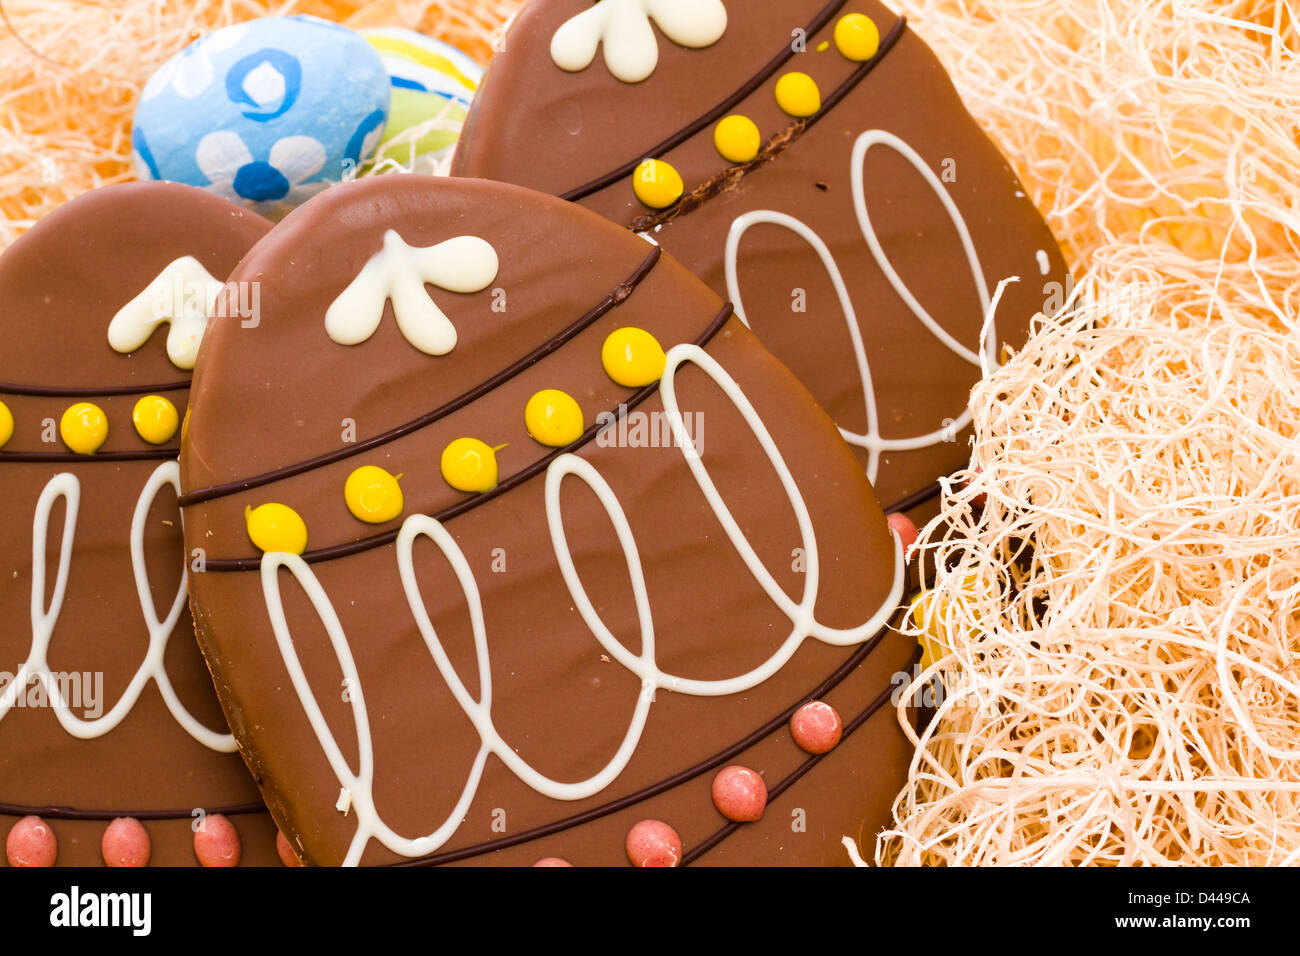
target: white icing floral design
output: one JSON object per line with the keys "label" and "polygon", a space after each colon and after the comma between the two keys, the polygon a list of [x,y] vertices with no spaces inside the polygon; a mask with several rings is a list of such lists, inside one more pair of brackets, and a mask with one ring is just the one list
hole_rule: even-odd
{"label": "white icing floral design", "polygon": [[487,288],[498,274],[499,259],[492,245],[478,237],[460,236],[429,247],[410,247],[395,230],[385,233],[383,249],[374,256],[327,310],[325,324],[330,338],[342,345],[357,345],[369,339],[378,328],[387,302],[391,300],[398,327],[410,344],[428,355],[439,356],[449,353],[457,343],[457,329],[427,293],[426,284],[457,293],[475,293]]}
{"label": "white icing floral design", "polygon": [[196,258],[185,256],[170,263],[147,288],[120,309],[111,320],[108,331],[108,343],[118,353],[129,354],[142,347],[162,323],[171,325],[166,345],[169,358],[176,367],[185,370],[193,370],[209,316],[224,284],[209,273]]}
{"label": "white icing floral design", "polygon": [[646,79],[653,73],[658,61],[658,43],[651,23],[652,19],[669,39],[687,48],[704,48],[716,43],[724,34],[727,24],[727,12],[721,0],[600,0],[595,5],[565,22],[554,34],[551,45],[552,60],[562,69],[573,73],[583,70],[593,62],[597,49],[603,42],[605,63],[613,75],[623,82],[636,83]]}

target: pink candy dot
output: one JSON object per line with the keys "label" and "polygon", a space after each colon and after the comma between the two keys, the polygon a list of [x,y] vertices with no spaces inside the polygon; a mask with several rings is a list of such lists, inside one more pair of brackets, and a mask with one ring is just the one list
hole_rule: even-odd
{"label": "pink candy dot", "polygon": [[626,839],[626,850],[629,861],[636,867],[674,867],[679,865],[683,854],[682,842],[674,829],[665,823],[655,820],[643,820],[634,825],[630,830]]}
{"label": "pink candy dot", "polygon": [[148,833],[138,819],[127,817],[120,817],[113,820],[105,830],[101,843],[101,853],[107,867],[143,867],[148,865],[151,855],[151,841]]}
{"label": "pink candy dot", "polygon": [[289,867],[302,867],[303,864],[296,854],[288,840],[284,835],[282,831],[277,830],[276,841],[276,847],[277,853],[284,866]]}
{"label": "pink candy dot", "polygon": [[548,857],[540,860],[533,864],[534,867],[571,867],[574,865],[562,858],[554,857]]}
{"label": "pink candy dot", "polygon": [[53,867],[57,857],[57,841],[51,827],[38,816],[28,816],[21,819],[10,829],[6,841],[6,855],[9,865],[16,867]]}
{"label": "pink candy dot", "polygon": [[892,513],[887,516],[887,523],[898,535],[901,541],[905,560],[910,560],[910,552],[918,537],[918,529],[912,520],[902,513]]}
{"label": "pink candy dot", "polygon": [[833,707],[822,701],[812,701],[801,706],[792,716],[790,721],[791,733],[796,744],[805,751],[814,754],[824,754],[833,749],[840,741],[842,734],[842,724],[840,716]]}
{"label": "pink candy dot", "polygon": [[205,816],[194,832],[194,852],[199,863],[205,867],[233,867],[239,864],[242,853],[240,837],[234,825],[222,814],[210,814]]}
{"label": "pink candy dot", "polygon": [[[971,504],[973,508],[980,509],[984,507],[986,503],[986,493],[980,492],[971,499]],[[973,476],[962,482],[962,487],[967,489],[973,482],[975,476],[982,474],[982,468],[976,465],[973,469]]]}
{"label": "pink candy dot", "polygon": [[716,808],[726,818],[735,822],[752,822],[760,819],[763,815],[767,800],[767,788],[761,776],[756,772],[743,766],[733,765],[718,772],[712,783],[712,798]]}

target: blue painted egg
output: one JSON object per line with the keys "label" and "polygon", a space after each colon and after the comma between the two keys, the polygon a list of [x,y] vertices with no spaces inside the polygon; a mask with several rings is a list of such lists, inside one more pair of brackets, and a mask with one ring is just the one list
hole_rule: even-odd
{"label": "blue painted egg", "polygon": [[267,215],[279,216],[350,173],[375,149],[384,131],[390,108],[390,78],[378,53],[358,33],[309,15],[254,20],[218,30],[194,42],[162,66],[145,87],[134,118],[133,141],[135,165],[140,179],[164,179],[201,187]]}

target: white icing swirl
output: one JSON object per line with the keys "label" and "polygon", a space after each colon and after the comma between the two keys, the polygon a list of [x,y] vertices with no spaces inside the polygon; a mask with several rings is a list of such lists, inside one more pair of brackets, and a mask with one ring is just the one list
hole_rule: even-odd
{"label": "white icing swirl", "polygon": [[637,83],[651,76],[658,63],[658,42],[649,20],[654,21],[669,39],[687,48],[705,48],[717,42],[727,30],[727,12],[721,0],[600,0],[595,5],[566,21],[553,35],[550,50],[553,61],[563,70],[577,72],[586,69],[594,59],[598,48],[603,42],[605,63],[613,76],[626,83]]}
{"label": "white icing swirl", "polygon": [[[134,706],[149,681],[155,682],[166,706],[183,729],[202,745],[219,752],[233,752],[237,747],[231,734],[214,732],[197,721],[181,703],[172,686],[165,664],[166,648],[184,610],[186,598],[186,579],[184,574],[166,619],[160,619],[151,591],[145,555],[144,534],[149,512],[162,487],[169,484],[179,493],[179,464],[173,460],[161,464],[151,475],[138,500],[133,514],[130,537],[130,551],[137,595],[150,637],[144,659],[116,704],[98,719],[84,720],[73,715],[47,662],[48,648],[63,607],[71,568],[81,491],[79,480],[71,473],[57,474],[46,485],[39,499],[33,523],[31,606],[32,640],[29,655],[0,698],[0,722],[16,704],[18,694],[34,681],[39,681],[61,726],[70,735],[83,740],[100,737],[119,726]],[[46,555],[51,513],[60,498],[66,503],[59,559],[51,601],[46,607]]]}
{"label": "white icing swirl", "polygon": [[[976,248],[961,213],[937,176],[915,149],[895,134],[874,128],[859,136],[852,151],[851,168],[854,207],[864,239],[882,273],[915,318],[949,351],[983,371],[998,367],[995,351],[997,337],[992,318],[1003,286],[991,297]],[[981,353],[974,352],[952,337],[929,313],[898,274],[882,247],[868,212],[864,163],[869,148],[882,145],[894,150],[915,168],[943,205],[963,246],[985,321]],[[810,226],[791,215],[770,210],[755,210],[738,217],[732,224],[726,244],[724,264],[728,294],[741,321],[748,325],[738,277],[740,243],[748,229],[763,222],[789,229],[810,244],[828,273],[845,317],[861,382],[867,422],[865,434],[840,429],[845,440],[868,451],[867,476],[875,482],[882,452],[917,450],[950,441],[972,421],[968,407],[938,430],[903,438],[884,438],[881,434],[876,397],[855,308],[842,274],[828,246]]]}
{"label": "white icing swirl", "polygon": [[[356,813],[357,828],[343,863],[356,866],[370,840],[377,840],[391,851],[409,857],[432,854],[454,835],[475,797],[488,755],[496,755],[522,782],[552,799],[571,801],[589,797],[608,787],[628,764],[639,742],[656,692],[661,689],[696,696],[740,694],[778,673],[808,637],[840,647],[866,642],[883,627],[902,596],[904,581],[901,543],[894,535],[893,574],[890,592],[878,610],[856,627],[836,630],[817,621],[815,609],[820,586],[820,557],[808,507],[774,440],[736,381],[701,347],[684,343],[669,350],[661,388],[665,409],[677,446],[703,495],[756,582],[792,625],[781,647],[762,665],[732,678],[705,681],[664,673],[657,664],[655,627],[638,546],[619,499],[593,464],[573,454],[560,455],[546,470],[546,515],[552,546],[572,602],[603,651],[640,679],[640,690],[631,720],[616,752],[599,772],[580,782],[553,781],[528,764],[500,734],[492,720],[492,678],[489,647],[478,584],[464,554],[444,525],[428,515],[411,515],[403,525],[396,543],[397,564],[407,601],[429,653],[457,703],[482,741],[456,805],[435,830],[415,839],[397,834],[386,824],[374,803],[374,758],[368,711],[349,642],[327,593],[307,562],[295,554],[267,553],[262,560],[261,579],[273,632],[295,690],[330,766]],[[705,463],[690,441],[675,391],[675,372],[685,363],[694,364],[719,386],[743,417],[780,480],[796,518],[806,565],[803,594],[797,603],[788,596],[762,562],[721,497]],[[605,625],[582,584],[565,534],[559,489],[569,475],[590,487],[609,517],[628,569],[640,629],[641,653],[634,656]],[[297,655],[280,593],[280,568],[288,570],[303,589],[324,626],[346,683],[358,742],[358,769],[353,772],[327,723]],[[429,537],[450,564],[465,600],[474,639],[480,694],[476,701],[456,672],[432,624],[416,578],[412,548],[420,537]]]}

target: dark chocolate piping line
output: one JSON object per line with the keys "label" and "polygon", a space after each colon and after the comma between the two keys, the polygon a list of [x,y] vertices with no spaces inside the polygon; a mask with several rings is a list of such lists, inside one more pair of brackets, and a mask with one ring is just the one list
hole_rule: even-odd
{"label": "dark chocolate piping line", "polygon": [[431,412],[389,431],[294,465],[288,466],[249,478],[217,485],[180,496],[179,503],[182,508],[225,497],[292,477],[354,456],[397,440],[435,423],[504,384],[568,342],[628,298],[656,265],[662,253],[660,246],[654,245],[652,250],[632,274],[609,295],[580,318],[553,338],[483,382]]}
{"label": "dark chocolate piping line", "polygon": [[[684,854],[680,866],[688,866],[746,824],[739,822],[729,822],[720,829]],[[812,755],[790,774],[768,790],[767,798],[769,805],[835,750],[820,754]],[[896,689],[891,683],[890,688],[883,691],[856,717],[844,727],[841,742],[849,737],[890,700]],[[919,645],[914,654],[913,663],[920,659],[921,650]]]}
{"label": "dark chocolate piping line", "polygon": [[932,500],[940,495],[942,491],[942,484],[937,480],[907,496],[886,509],[886,513],[905,512]]}
{"label": "dark chocolate piping line", "polygon": [[906,26],[906,17],[900,17],[888,34],[882,39],[876,55],[864,62],[838,87],[826,98],[818,112],[805,119],[798,120],[764,144],[757,157],[748,163],[726,168],[694,189],[672,206],[634,219],[628,228],[635,232],[644,232],[669,222],[700,207],[706,201],[728,190],[751,172],[773,161],[794,142],[826,115],[879,64],[901,36]]}
{"label": "dark chocolate piping line", "polygon": [[[435,521],[446,522],[492,500],[544,472],[554,460],[564,454],[576,452],[612,423],[592,424],[573,444],[555,450],[506,479],[490,491],[478,494],[443,509],[431,516]],[[304,553],[301,557],[309,564],[339,559],[385,546],[396,540],[400,532],[399,528],[377,536]],[[261,569],[261,556],[252,558],[207,560],[206,572],[251,571]],[[655,382],[637,391],[618,407],[615,420],[619,420],[659,390],[659,383]],[[708,343],[732,314],[732,306],[728,302],[694,343],[701,348]]]}
{"label": "dark chocolate piping line", "polygon": [[72,388],[19,385],[0,383],[0,394],[40,397],[107,397],[177,391],[187,389],[191,386],[190,380],[150,386],[138,386],[130,385],[95,387],[78,389]]}
{"label": "dark chocolate piping line", "polygon": [[175,459],[179,453],[178,448],[154,448],[138,451],[116,451],[98,452],[91,454],[80,454],[69,452],[8,452],[0,449],[0,463],[9,462],[39,463],[44,462],[66,463],[109,462],[155,461],[160,460]]}
{"label": "dark chocolate piping line", "polygon": [[695,765],[672,776],[626,796],[572,816],[516,834],[457,850],[444,852],[421,858],[389,864],[394,867],[411,867],[440,865],[515,846],[586,824],[635,805],[673,789],[717,767],[765,739],[785,724],[802,704],[822,697],[837,686],[873,652],[891,628],[887,624],[858,649],[825,680],[795,703],[735,744]]}
{"label": "dark chocolate piping line", "polygon": [[201,809],[205,815],[219,814],[229,816],[266,812],[266,806],[260,802],[252,802],[223,807],[165,810],[86,810],[74,808],[53,806],[38,807],[4,803],[0,803],[0,815],[21,817],[33,815],[52,820],[87,820],[110,821],[119,817],[131,817],[141,820],[170,820],[191,819],[194,815],[194,809]]}
{"label": "dark chocolate piping line", "polygon": [[[637,158],[586,184],[562,194],[560,198],[571,201],[578,201],[615,183],[632,173],[646,156],[658,157],[686,141],[723,116],[738,104],[758,90],[775,72],[796,55],[793,43],[787,43],[780,54],[770,61],[736,91],[711,110]],[[806,37],[810,38],[821,30],[845,4],[848,0],[833,0],[805,28]]]}

